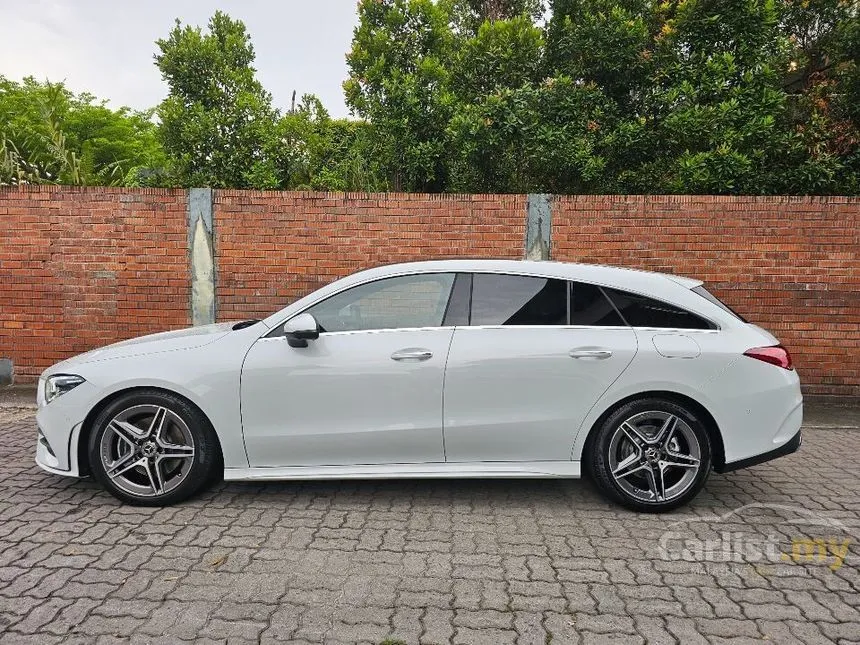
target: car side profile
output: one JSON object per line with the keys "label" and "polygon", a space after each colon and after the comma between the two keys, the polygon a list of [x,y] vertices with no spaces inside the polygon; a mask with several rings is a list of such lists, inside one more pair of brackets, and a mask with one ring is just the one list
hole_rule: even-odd
{"label": "car side profile", "polygon": [[132,504],[167,505],[190,497],[221,475],[227,480],[438,477],[591,477],[603,494],[634,510],[663,512],[688,502],[701,490],[711,470],[726,472],[794,452],[801,441],[802,396],[789,354],[770,333],[742,319],[692,278],[603,266],[506,260],[448,260],[391,265],[363,271],[333,282],[261,321],[214,324],[131,339],[68,359],[47,369],[39,379],[36,462],[48,472],[75,477],[92,475],[119,499]]}

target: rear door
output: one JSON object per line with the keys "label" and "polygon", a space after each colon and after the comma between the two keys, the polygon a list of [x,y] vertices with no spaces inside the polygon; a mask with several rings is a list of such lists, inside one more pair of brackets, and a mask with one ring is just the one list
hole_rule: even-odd
{"label": "rear door", "polygon": [[443,430],[447,462],[569,460],[576,431],[592,406],[629,365],[637,350],[636,335],[623,321],[598,286],[550,278],[517,275],[474,273],[468,325],[455,328],[445,375]]}

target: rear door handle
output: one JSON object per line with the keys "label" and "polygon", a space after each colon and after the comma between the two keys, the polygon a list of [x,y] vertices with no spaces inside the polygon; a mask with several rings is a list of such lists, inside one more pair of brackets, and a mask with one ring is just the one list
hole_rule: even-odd
{"label": "rear door handle", "polygon": [[431,351],[423,348],[406,348],[395,352],[391,355],[391,359],[397,361],[424,361],[430,359],[433,355]]}
{"label": "rear door handle", "polygon": [[570,357],[578,359],[588,359],[601,360],[609,358],[612,356],[612,351],[607,349],[574,349],[569,352]]}

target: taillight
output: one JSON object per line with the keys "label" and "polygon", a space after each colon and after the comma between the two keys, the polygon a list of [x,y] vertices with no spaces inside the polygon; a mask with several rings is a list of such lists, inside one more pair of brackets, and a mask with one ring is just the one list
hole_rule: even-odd
{"label": "taillight", "polygon": [[792,359],[787,349],[780,344],[775,346],[761,347],[749,349],[743,355],[775,365],[788,370],[793,369]]}

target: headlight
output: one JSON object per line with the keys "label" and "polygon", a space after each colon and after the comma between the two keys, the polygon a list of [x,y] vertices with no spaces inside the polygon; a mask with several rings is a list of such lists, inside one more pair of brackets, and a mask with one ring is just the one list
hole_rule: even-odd
{"label": "headlight", "polygon": [[46,405],[54,399],[70,391],[82,383],[86,380],[79,376],[73,375],[66,375],[61,374],[48,377],[45,381],[44,388],[44,401]]}

